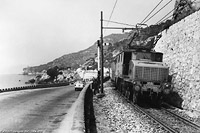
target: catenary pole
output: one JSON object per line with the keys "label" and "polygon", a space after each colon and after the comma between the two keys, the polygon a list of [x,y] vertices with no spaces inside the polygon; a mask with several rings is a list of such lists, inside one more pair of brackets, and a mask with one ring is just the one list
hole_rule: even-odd
{"label": "catenary pole", "polygon": [[103,56],[103,13],[101,10],[101,21],[100,19],[101,23],[101,33],[100,42],[101,46],[100,44],[101,48],[101,92],[103,95],[104,92],[103,85],[104,73],[103,68],[104,70],[103,59],[104,59]]}
{"label": "catenary pole", "polygon": [[101,61],[100,56],[101,51],[100,48],[101,50],[100,45],[100,40],[98,40],[97,43],[97,50],[98,62],[98,70],[99,72],[101,70],[100,65],[100,59]]}
{"label": "catenary pole", "polygon": [[101,20],[100,18],[101,24],[101,30],[100,43],[98,42],[100,46],[100,81],[101,79],[100,86],[101,86],[100,90],[101,88],[100,92],[101,92],[99,96],[99,97],[103,97],[105,95],[104,92],[103,84],[104,76],[104,63],[103,59],[104,61],[103,46],[104,42],[103,41],[103,29],[122,29],[122,31],[127,30],[132,30],[137,28],[129,28],[123,27],[125,28],[121,27],[103,27],[103,20],[104,22],[103,17],[103,13],[101,10]]}

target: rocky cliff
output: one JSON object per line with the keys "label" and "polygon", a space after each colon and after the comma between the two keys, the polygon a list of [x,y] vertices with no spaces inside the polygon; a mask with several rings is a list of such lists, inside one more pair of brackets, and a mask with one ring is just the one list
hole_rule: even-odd
{"label": "rocky cliff", "polygon": [[200,9],[200,0],[176,0],[175,5],[175,10],[173,14],[173,19],[176,21],[180,20],[189,15]]}
{"label": "rocky cliff", "polygon": [[183,19],[177,23],[168,28],[169,29],[162,32],[162,37],[158,42],[155,48],[156,51],[162,52],[164,53],[164,57],[163,61],[169,66],[170,70],[170,74],[174,74],[174,78],[173,80],[174,86],[174,90],[177,91],[182,98],[183,100],[182,107],[185,108],[197,110],[200,110],[200,44],[200,11],[194,13]]}

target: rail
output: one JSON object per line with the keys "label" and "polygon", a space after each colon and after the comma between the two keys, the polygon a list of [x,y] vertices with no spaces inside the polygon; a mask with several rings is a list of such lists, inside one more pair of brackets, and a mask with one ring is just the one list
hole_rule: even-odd
{"label": "rail", "polygon": [[176,130],[167,125],[167,124],[156,118],[152,115],[144,110],[138,106],[132,103],[131,103],[136,109],[146,115],[150,118],[152,119],[161,125],[167,130],[172,133],[178,133],[180,132]]}
{"label": "rail", "polygon": [[200,130],[200,125],[198,125],[180,116],[162,107],[163,110],[172,115],[176,117],[184,122],[188,124],[196,129]]}
{"label": "rail", "polygon": [[[156,118],[152,115],[143,109],[139,107],[139,106],[135,104],[131,101],[127,99],[124,95],[120,95],[125,99],[128,100],[133,107],[138,111],[144,114],[149,117],[149,118],[154,120],[156,122],[161,125],[167,130],[171,133],[178,133],[180,132],[176,130],[167,125],[166,123]],[[120,93],[119,90],[118,93]]]}

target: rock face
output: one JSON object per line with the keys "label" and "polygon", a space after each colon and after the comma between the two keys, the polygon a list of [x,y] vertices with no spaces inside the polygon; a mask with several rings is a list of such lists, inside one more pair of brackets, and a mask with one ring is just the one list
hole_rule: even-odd
{"label": "rock face", "polygon": [[169,66],[170,70],[170,74],[175,74],[174,77],[173,81],[174,85],[174,88],[179,94],[183,99],[182,107],[196,110],[200,110],[200,24],[200,11],[198,11],[194,13],[175,24],[170,27],[169,29],[162,32],[162,37],[158,42],[155,47],[155,51],[159,51],[164,53],[164,57],[163,61]]}
{"label": "rock face", "polygon": [[176,22],[177,21],[191,14],[191,13],[195,13],[194,12],[199,10],[200,8],[200,0],[176,0],[175,5],[175,10],[173,14],[173,18]]}

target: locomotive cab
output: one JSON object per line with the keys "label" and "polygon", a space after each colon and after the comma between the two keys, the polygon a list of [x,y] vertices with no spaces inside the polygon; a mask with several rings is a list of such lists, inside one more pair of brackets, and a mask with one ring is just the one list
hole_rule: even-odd
{"label": "locomotive cab", "polygon": [[162,63],[163,55],[163,54],[158,52],[142,50],[128,50],[121,52],[116,58],[115,74],[117,78],[117,86],[123,94],[125,94],[128,98],[132,100],[136,103],[137,100],[139,96],[142,97],[147,96],[153,99],[159,100],[162,93],[168,92],[170,91],[165,91],[165,86],[167,82],[169,72],[169,68]]}

